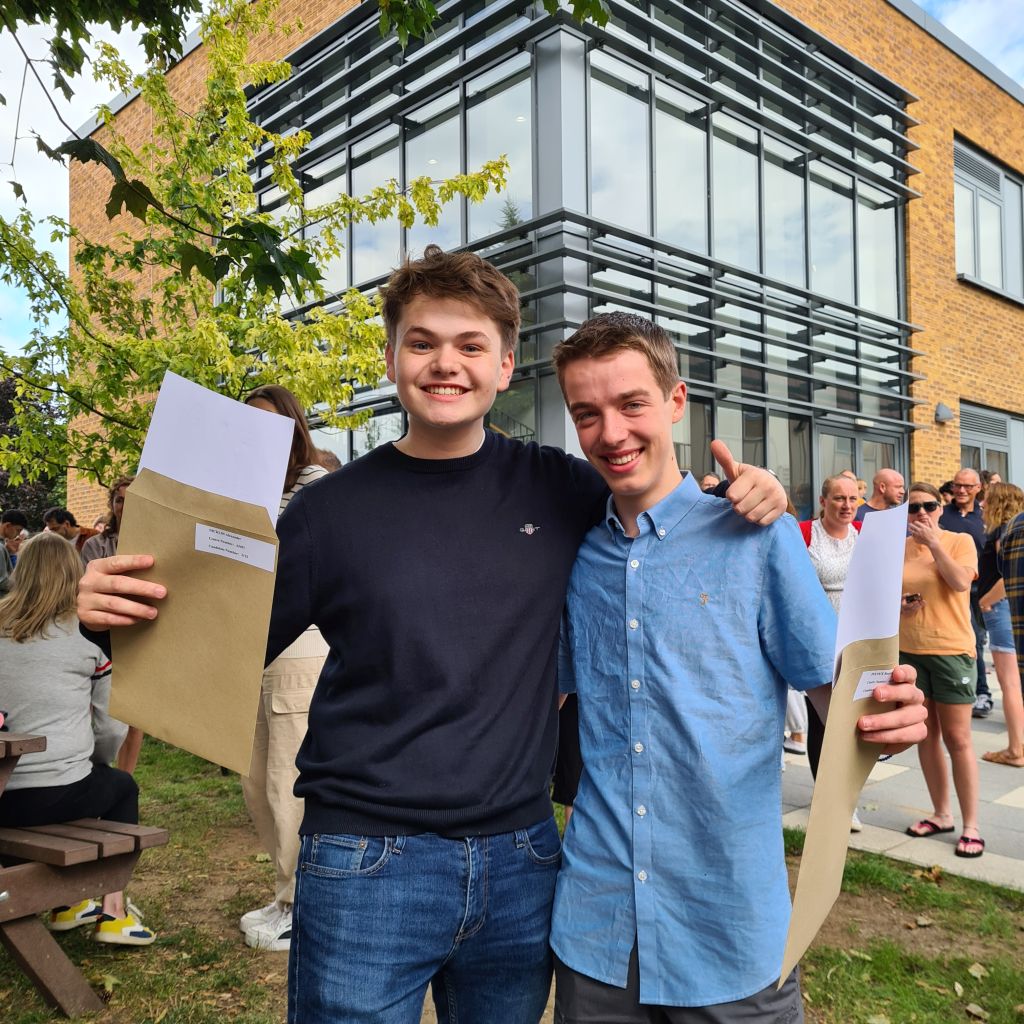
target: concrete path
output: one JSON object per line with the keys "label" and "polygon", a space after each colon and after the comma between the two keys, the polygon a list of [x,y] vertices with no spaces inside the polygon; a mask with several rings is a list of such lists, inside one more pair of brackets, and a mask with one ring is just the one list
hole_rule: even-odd
{"label": "concrete path", "polygon": [[[973,736],[980,767],[980,833],[986,841],[986,853],[978,859],[959,858],[954,853],[958,831],[929,838],[914,838],[904,833],[907,826],[930,814],[932,808],[916,752],[908,751],[874,767],[858,802],[858,814],[864,826],[862,833],[851,833],[850,848],[874,852],[922,866],[939,865],[945,872],[1024,891],[1024,769],[996,765],[979,759],[983,752],[1006,747],[1007,738],[998,685],[990,667],[989,674],[995,706],[990,718],[973,720]],[[786,754],[783,778],[783,822],[788,827],[806,827],[813,783],[806,757]]]}

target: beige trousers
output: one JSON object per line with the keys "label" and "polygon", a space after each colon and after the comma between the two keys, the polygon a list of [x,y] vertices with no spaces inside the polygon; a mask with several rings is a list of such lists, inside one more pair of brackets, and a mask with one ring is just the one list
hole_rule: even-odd
{"label": "beige trousers", "polygon": [[277,659],[264,672],[250,775],[242,778],[243,794],[261,843],[272,859],[276,874],[275,899],[288,904],[294,901],[295,874],[299,847],[299,829],[303,814],[303,802],[292,794],[297,774],[295,759],[306,730],[309,705],[324,659],[319,657]]}

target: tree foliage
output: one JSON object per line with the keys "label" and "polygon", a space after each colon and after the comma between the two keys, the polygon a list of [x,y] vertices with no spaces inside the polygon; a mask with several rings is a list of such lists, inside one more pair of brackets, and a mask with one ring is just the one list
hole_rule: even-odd
{"label": "tree foliage", "polygon": [[[21,479],[12,479],[6,470],[0,469],[0,510],[18,509],[25,512],[33,529],[42,526],[42,516],[45,510],[56,505],[63,505],[65,500],[65,478],[62,470],[45,472],[32,482]],[[0,445],[18,429],[13,421],[14,405],[17,398],[18,386],[16,379],[10,377],[0,379]],[[46,425],[49,432],[62,432],[66,426],[56,419],[57,411],[44,403],[39,408],[39,420]]]}
{"label": "tree foliage", "polygon": [[94,25],[107,24],[116,32],[126,27],[143,30],[141,37],[147,57],[153,64],[166,64],[180,54],[186,31],[186,18],[201,11],[202,0],[4,0],[0,12],[3,24],[13,33],[21,26],[46,25],[50,31],[49,61],[55,84],[68,99],[72,96],[72,88],[69,79],[81,73],[87,57],[85,46],[90,41]]}
{"label": "tree foliage", "polygon": [[[254,123],[247,114],[245,88],[283,81],[291,72],[285,61],[250,61],[249,40],[273,29],[276,0],[219,0],[200,28],[209,64],[205,98],[197,111],[181,111],[159,69],[135,77],[111,46],[100,45],[94,69],[112,93],[136,91],[152,113],[152,139],[133,150],[108,107],[99,112],[108,134],[105,148],[74,141],[63,153],[103,164],[114,178],[107,214],[123,228],[110,239],[91,238],[59,217],[44,221],[52,242],[70,244],[75,272],[71,277],[33,240],[40,227],[27,205],[11,220],[0,218],[0,280],[26,291],[35,327],[22,355],[0,354],[1,368],[19,381],[11,415],[17,432],[0,440],[0,464],[16,480],[36,480],[50,467],[68,466],[101,482],[134,469],[162,375],[168,369],[238,399],[258,385],[277,382],[292,390],[306,409],[319,408],[328,426],[352,425],[344,410],[358,385],[374,385],[381,380],[383,339],[376,301],[353,290],[340,297],[325,294],[320,267],[339,255],[348,223],[396,218],[407,227],[417,219],[434,226],[443,205],[459,195],[475,200],[505,184],[505,159],[488,162],[478,172],[439,182],[420,177],[404,188],[391,179],[363,197],[342,195],[321,207],[307,208],[292,166],[310,140],[307,132],[278,135]],[[257,151],[266,153],[285,203],[271,214],[259,211],[250,172]],[[71,425],[67,433],[45,428],[43,407]],[[285,315],[295,306],[312,303],[302,317]]]}

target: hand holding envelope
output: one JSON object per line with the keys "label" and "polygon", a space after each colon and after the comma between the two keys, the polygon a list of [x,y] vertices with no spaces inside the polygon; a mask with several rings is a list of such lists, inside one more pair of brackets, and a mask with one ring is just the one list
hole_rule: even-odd
{"label": "hand holding envelope", "polygon": [[[247,407],[168,373],[164,381],[144,448],[139,476],[128,490],[117,556],[89,566],[80,590],[80,619],[93,628],[139,623],[113,637],[112,713],[151,734],[244,774],[249,768],[275,576],[277,544],[274,528],[294,428],[290,420]],[[158,598],[165,594],[160,613],[133,598]]]}
{"label": "hand holding envelope", "polygon": [[[908,684],[914,677],[913,669],[898,666],[900,604],[907,515],[905,505],[866,517],[851,559],[838,622],[836,648],[836,682],[831,694],[823,743],[780,978],[780,987],[812,942],[839,895],[848,844],[850,818],[860,792],[880,753],[892,753],[924,737],[922,693]],[[882,700],[907,701],[907,705],[894,714]]]}

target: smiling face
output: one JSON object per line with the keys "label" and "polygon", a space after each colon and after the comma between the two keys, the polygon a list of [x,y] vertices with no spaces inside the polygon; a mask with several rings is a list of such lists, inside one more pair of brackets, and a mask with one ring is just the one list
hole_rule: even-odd
{"label": "smiling face", "polygon": [[398,447],[407,454],[422,458],[438,458],[472,454],[480,445],[484,419],[499,392],[507,389],[514,366],[513,352],[503,353],[499,325],[469,303],[449,298],[439,299],[420,295],[406,305],[395,331],[395,342],[386,349],[387,378],[397,386],[399,400],[409,416],[409,432]]}
{"label": "smiling face", "polygon": [[826,529],[848,526],[853,520],[857,509],[858,497],[856,482],[844,476],[839,476],[832,479],[827,496],[819,498],[823,514],[822,518]]}
{"label": "smiling face", "polygon": [[981,489],[981,482],[979,474],[974,469],[961,469],[954,477],[952,482],[954,503],[964,512],[972,511],[977,496]]}
{"label": "smiling face", "polygon": [[609,355],[574,360],[563,367],[562,386],[583,453],[603,477],[614,496],[616,509],[627,527],[635,527],[636,517],[672,492],[681,479],[672,439],[672,425],[681,419],[685,406],[685,385],[679,381],[666,398],[644,354],[634,350],[620,350]]}

